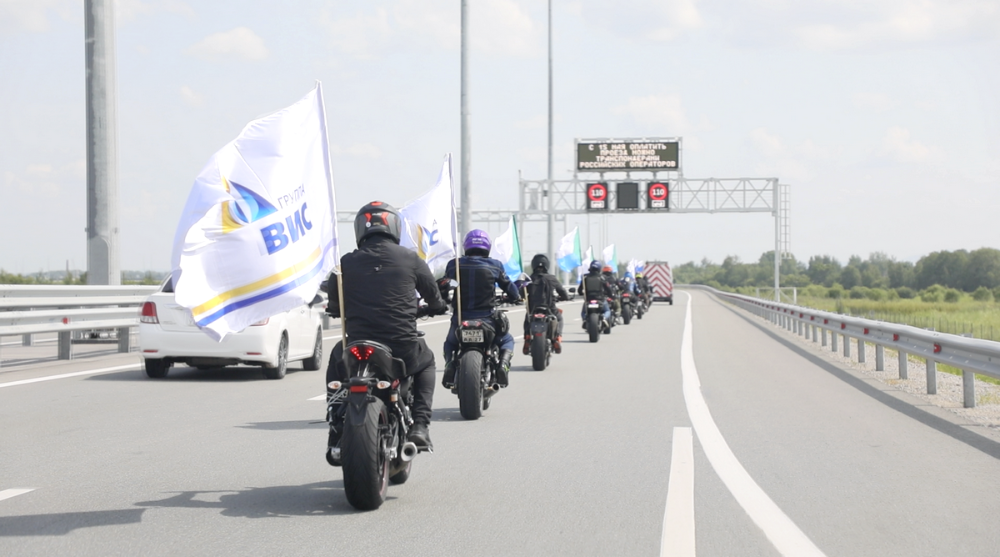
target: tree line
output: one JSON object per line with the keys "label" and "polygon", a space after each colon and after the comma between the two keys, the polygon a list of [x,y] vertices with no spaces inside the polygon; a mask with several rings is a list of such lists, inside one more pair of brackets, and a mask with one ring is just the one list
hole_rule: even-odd
{"label": "tree line", "polygon": [[[780,285],[803,287],[814,285],[849,291],[856,288],[894,290],[900,293],[900,297],[913,297],[913,293],[938,286],[971,293],[988,291],[992,293],[1000,288],[1000,249],[981,248],[970,252],[966,250],[933,252],[920,258],[917,262],[898,261],[882,252],[871,253],[866,260],[853,254],[845,265],[830,255],[812,256],[806,264],[791,256],[780,262]],[[774,267],[774,251],[763,253],[757,262],[744,263],[734,256],[728,256],[720,265],[704,259],[700,263],[690,262],[672,268],[677,283],[702,284],[729,288],[754,287],[773,287]]]}

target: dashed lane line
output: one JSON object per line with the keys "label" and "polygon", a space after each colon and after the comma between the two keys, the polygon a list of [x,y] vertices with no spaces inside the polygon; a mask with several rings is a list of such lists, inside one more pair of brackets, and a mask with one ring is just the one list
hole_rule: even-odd
{"label": "dashed lane line", "polygon": [[7,489],[0,492],[0,501],[12,498],[21,495],[28,493],[35,490],[35,488],[15,488],[13,489]]}
{"label": "dashed lane line", "polygon": [[700,383],[693,355],[692,328],[692,313],[693,297],[686,291],[688,299],[681,349],[681,365],[684,397],[690,420],[699,439],[700,444],[713,468],[740,505],[776,548],[780,554],[786,557],[824,557],[824,553],[815,545],[773,501],[753,479],[738,460],[719,430],[701,393]]}
{"label": "dashed lane line", "polygon": [[673,431],[672,448],[667,497],[662,531],[660,555],[674,557],[695,557],[694,484],[693,441],[692,430],[688,427],[675,427]]}

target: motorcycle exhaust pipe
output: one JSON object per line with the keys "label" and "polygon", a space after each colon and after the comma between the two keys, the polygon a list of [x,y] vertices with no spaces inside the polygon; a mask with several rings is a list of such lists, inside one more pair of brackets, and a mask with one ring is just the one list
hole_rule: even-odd
{"label": "motorcycle exhaust pipe", "polygon": [[487,388],[484,392],[484,397],[488,399],[493,396],[499,392],[500,388],[499,384],[495,383]]}
{"label": "motorcycle exhaust pipe", "polygon": [[404,462],[408,462],[412,460],[417,454],[418,450],[416,446],[413,442],[407,442],[403,445],[400,458]]}

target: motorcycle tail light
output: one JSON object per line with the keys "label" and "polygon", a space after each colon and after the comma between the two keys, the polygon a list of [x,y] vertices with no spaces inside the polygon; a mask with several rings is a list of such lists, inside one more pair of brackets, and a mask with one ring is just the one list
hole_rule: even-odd
{"label": "motorcycle tail light", "polygon": [[367,361],[374,352],[374,347],[370,346],[366,346],[352,346],[350,349],[351,354],[359,361]]}
{"label": "motorcycle tail light", "polygon": [[158,317],[155,303],[147,301],[142,306],[140,314],[140,322],[150,324],[158,324]]}
{"label": "motorcycle tail light", "polygon": [[376,386],[377,388],[381,390],[388,389],[391,385],[391,383],[387,381],[379,381]]}
{"label": "motorcycle tail light", "polygon": [[537,318],[544,318],[547,316],[544,314],[534,314],[534,317]]}
{"label": "motorcycle tail light", "polygon": [[350,389],[349,389],[351,393],[367,393],[368,391],[368,386],[366,385],[355,385],[350,387]]}
{"label": "motorcycle tail light", "polygon": [[332,390],[338,390],[342,387],[342,383],[339,381],[332,381],[328,383],[328,387]]}

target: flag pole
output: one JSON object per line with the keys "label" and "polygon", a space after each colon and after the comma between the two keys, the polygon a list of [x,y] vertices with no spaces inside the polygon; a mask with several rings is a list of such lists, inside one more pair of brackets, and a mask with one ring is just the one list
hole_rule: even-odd
{"label": "flag pole", "polygon": [[320,113],[320,122],[323,129],[323,149],[326,156],[324,161],[326,168],[329,191],[330,209],[333,229],[334,245],[334,256],[336,264],[333,271],[338,276],[337,285],[342,337],[341,341],[343,349],[346,353],[346,323],[343,284],[343,276],[340,261],[339,242],[337,232],[337,215],[335,193],[332,176],[332,165],[330,157],[328,129],[326,125],[325,103],[323,98],[321,82],[316,79],[316,87]]}
{"label": "flag pole", "polygon": [[461,313],[462,304],[461,297],[461,285],[459,260],[460,260],[459,246],[457,240],[458,229],[455,202],[454,180],[452,166],[452,157],[450,152],[448,156],[449,178],[451,190],[452,214],[453,228],[452,226],[453,242],[453,246],[455,254],[455,269],[456,281],[459,285],[456,289],[456,307],[455,312],[458,325],[462,322]]}

